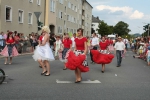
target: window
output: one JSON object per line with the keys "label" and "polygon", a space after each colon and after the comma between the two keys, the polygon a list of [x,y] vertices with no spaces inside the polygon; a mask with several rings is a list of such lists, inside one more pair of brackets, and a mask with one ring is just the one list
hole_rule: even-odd
{"label": "window", "polygon": [[70,17],[71,16],[67,15],[67,19],[69,22]]}
{"label": "window", "polygon": [[72,11],[74,8],[73,4],[72,3],[71,5]]}
{"label": "window", "polygon": [[71,29],[71,33],[73,33],[73,29]]}
{"label": "window", "polygon": [[77,6],[75,10],[76,10],[76,13],[78,11]]}
{"label": "window", "polygon": [[6,7],[6,21],[12,21],[12,8],[7,6]]}
{"label": "window", "polygon": [[66,9],[66,5],[65,8],[65,13],[67,10]]}
{"label": "window", "polygon": [[54,0],[50,0],[50,10],[51,12],[55,12],[55,1]]}
{"label": "window", "polygon": [[60,3],[63,4],[63,0],[59,0]]}
{"label": "window", "polygon": [[18,11],[19,19],[19,23],[23,23],[23,11],[21,10]]}
{"label": "window", "polygon": [[62,34],[63,32],[62,33],[63,28],[60,26],[58,26],[58,33]]}
{"label": "window", "polygon": [[63,16],[63,12],[59,11],[59,18],[61,18],[62,20]]}
{"label": "window", "polygon": [[37,5],[41,5],[41,0],[37,0]]}
{"label": "window", "polygon": [[76,23],[76,18],[74,18],[74,23]]}
{"label": "window", "polygon": [[74,9],[77,13],[77,6],[75,6]]}
{"label": "window", "polygon": [[33,0],[29,0],[30,3],[33,3]]}
{"label": "window", "polygon": [[88,5],[86,5],[86,9],[88,9]]}
{"label": "window", "polygon": [[76,29],[74,29],[74,33],[76,33]]}
{"label": "window", "polygon": [[72,3],[68,2],[68,8],[71,8],[71,4]]}
{"label": "window", "polygon": [[32,16],[33,14],[32,13],[28,13],[28,19],[29,17],[28,22],[28,24],[32,24]]}
{"label": "window", "polygon": [[71,22],[74,22],[74,17],[72,16]]}
{"label": "window", "polygon": [[79,3],[78,5],[78,9],[80,9]]}
{"label": "window", "polygon": [[66,21],[64,21],[64,27],[66,27]]}

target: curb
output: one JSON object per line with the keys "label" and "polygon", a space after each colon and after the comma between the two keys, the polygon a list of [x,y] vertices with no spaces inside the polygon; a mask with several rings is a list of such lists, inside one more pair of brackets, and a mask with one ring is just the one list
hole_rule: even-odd
{"label": "curb", "polygon": [[[21,56],[30,55],[34,53],[23,53],[25,54],[20,54],[16,57]],[[4,56],[0,56],[0,58],[4,58]]]}

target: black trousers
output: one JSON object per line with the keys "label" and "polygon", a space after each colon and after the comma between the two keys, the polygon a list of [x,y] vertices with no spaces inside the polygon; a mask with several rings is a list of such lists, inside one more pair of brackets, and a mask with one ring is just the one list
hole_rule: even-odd
{"label": "black trousers", "polygon": [[[93,56],[91,52],[90,53],[91,61],[94,62],[93,60]],[[96,46],[91,49],[92,50],[97,50],[97,47]]]}

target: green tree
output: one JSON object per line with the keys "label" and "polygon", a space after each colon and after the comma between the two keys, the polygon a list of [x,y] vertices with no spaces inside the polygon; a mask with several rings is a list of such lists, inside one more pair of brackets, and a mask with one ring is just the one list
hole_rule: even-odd
{"label": "green tree", "polygon": [[113,34],[114,32],[114,26],[107,26],[109,27],[109,31],[108,34]]}
{"label": "green tree", "polygon": [[[150,30],[150,24],[146,24],[148,25],[143,26],[143,30],[145,30],[145,32],[141,35],[144,36],[148,36],[148,30]],[[150,31],[149,32],[150,34]]]}
{"label": "green tree", "polygon": [[103,21],[102,20],[99,24],[98,29],[97,28],[98,32],[101,36],[108,35],[110,30],[109,31],[109,26],[107,25],[108,24]]}
{"label": "green tree", "polygon": [[148,36],[148,31],[144,31],[146,32],[142,33],[142,36]]}
{"label": "green tree", "polygon": [[40,31],[42,29],[43,25],[43,23],[38,20],[37,24],[38,22],[38,31]]}
{"label": "green tree", "polygon": [[130,26],[128,24],[122,21],[119,21],[114,27],[114,33],[118,34],[118,36],[129,35],[127,34],[131,31],[128,27]]}

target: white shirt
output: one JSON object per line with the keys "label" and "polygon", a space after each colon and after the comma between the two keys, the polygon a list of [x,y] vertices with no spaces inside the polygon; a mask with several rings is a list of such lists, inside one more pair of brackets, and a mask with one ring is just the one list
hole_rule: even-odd
{"label": "white shirt", "polygon": [[4,36],[0,35],[0,46],[3,46],[3,37]]}
{"label": "white shirt", "polygon": [[91,45],[98,45],[99,43],[99,39],[97,37],[93,37],[91,43]]}
{"label": "white shirt", "polygon": [[124,39],[124,43],[127,44],[128,44],[128,39]]}
{"label": "white shirt", "polygon": [[125,44],[122,42],[117,42],[114,47],[116,50],[124,50],[125,48]]}
{"label": "white shirt", "polygon": [[75,47],[75,40],[74,42],[75,38],[73,37],[71,38],[72,42],[72,47]]}

